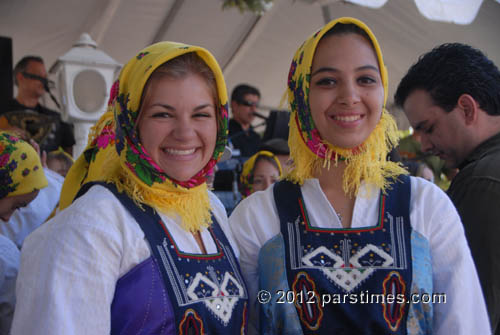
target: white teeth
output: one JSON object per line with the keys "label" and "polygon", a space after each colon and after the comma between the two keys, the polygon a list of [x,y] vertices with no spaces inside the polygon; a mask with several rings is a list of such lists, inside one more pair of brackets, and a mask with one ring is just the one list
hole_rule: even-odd
{"label": "white teeth", "polygon": [[333,116],[334,119],[337,120],[345,122],[353,122],[358,120],[362,117],[359,115],[354,115],[352,116]]}
{"label": "white teeth", "polygon": [[194,153],[195,152],[195,148],[190,149],[186,150],[179,150],[171,148],[167,148],[163,150],[169,154],[176,155],[189,155]]}

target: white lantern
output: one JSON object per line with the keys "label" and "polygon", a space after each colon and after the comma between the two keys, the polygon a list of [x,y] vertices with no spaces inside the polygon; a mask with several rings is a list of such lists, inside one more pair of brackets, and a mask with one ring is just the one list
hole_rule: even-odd
{"label": "white lantern", "polygon": [[86,147],[89,130],[106,110],[110,89],[121,65],[101,50],[97,49],[97,45],[88,34],[84,33],[68,52],[59,58],[49,71],[55,78],[62,111],[62,119],[67,122],[73,123],[76,143],[73,149],[73,156],[77,158]]}

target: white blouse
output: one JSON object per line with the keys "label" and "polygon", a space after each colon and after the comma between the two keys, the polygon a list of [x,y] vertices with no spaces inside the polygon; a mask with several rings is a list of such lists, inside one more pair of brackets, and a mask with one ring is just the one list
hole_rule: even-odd
{"label": "white blouse", "polygon": [[[454,206],[445,193],[435,185],[421,178],[411,177],[410,219],[412,227],[429,241],[432,264],[434,293],[446,293],[447,303],[434,304],[434,334],[487,334],[491,332],[485,304],[480,285],[461,222]],[[240,252],[240,265],[248,287],[252,307],[254,305],[258,289],[258,278],[257,265],[260,248],[268,241],[280,232],[280,224],[273,194],[273,187],[255,193],[241,202],[236,208],[229,219],[231,228]],[[322,228],[343,228],[335,211],[323,192],[317,179],[308,179],[301,188],[310,224]],[[377,226],[380,192],[372,192],[370,197],[356,196],[352,220],[352,228]],[[366,185],[361,185],[360,194],[366,191]]]}
{"label": "white blouse", "polygon": [[[17,301],[12,330],[12,335],[45,334],[109,334],[111,325],[111,305],[114,295],[115,285],[118,279],[151,255],[150,248],[140,227],[128,211],[110,191],[96,184],[85,194],[33,233],[25,240],[21,255],[21,264],[16,289]],[[199,246],[192,234],[181,229],[179,217],[173,218],[160,213],[162,219],[181,251],[189,253],[202,254]],[[233,248],[237,258],[239,255],[230,230],[225,209],[215,195],[209,192],[209,196],[213,213]],[[208,253],[216,253],[217,249],[209,231],[205,228],[201,232],[201,237]]]}
{"label": "white blouse", "polygon": [[0,224],[0,234],[8,237],[21,249],[24,239],[33,231],[46,221],[49,216],[57,206],[59,199],[62,186],[65,178],[48,168],[44,168],[44,172],[48,182],[48,186],[40,190],[35,199],[26,206],[15,211],[10,218],[8,222]]}

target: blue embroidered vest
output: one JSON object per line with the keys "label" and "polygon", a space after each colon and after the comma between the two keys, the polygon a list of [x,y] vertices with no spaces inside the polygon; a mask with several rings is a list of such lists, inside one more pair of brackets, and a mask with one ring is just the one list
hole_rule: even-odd
{"label": "blue embroidered vest", "polygon": [[224,233],[213,216],[209,230],[217,248],[217,252],[213,254],[189,254],[181,251],[159,216],[151,207],[143,205],[143,211],[126,195],[117,191],[115,185],[102,183],[90,183],[83,186],[78,195],[82,195],[94,184],[102,185],[112,192],[135,219],[143,231],[150,247],[151,257],[139,264],[118,280],[111,308],[111,334],[246,334],[247,320],[247,292],[236,257]]}
{"label": "blue embroidered vest", "polygon": [[[285,180],[276,184],[273,191],[280,221],[281,233],[264,245],[259,254],[259,289],[271,292],[272,296],[270,303],[261,304],[260,327],[262,334],[284,333],[289,334],[408,334],[410,328],[414,334],[425,334],[432,329],[432,305],[407,304],[411,292],[432,292],[432,274],[428,244],[412,249],[412,242],[417,246],[423,238],[411,228],[409,216],[410,194],[410,177],[400,176],[387,195],[381,194],[380,199],[378,225],[370,227],[343,229],[327,229],[310,226],[300,187]],[[412,258],[416,255],[419,259],[412,264]]]}

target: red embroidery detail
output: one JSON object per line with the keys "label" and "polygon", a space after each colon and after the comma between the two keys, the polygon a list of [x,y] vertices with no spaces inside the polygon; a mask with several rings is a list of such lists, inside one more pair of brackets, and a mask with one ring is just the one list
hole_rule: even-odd
{"label": "red embroidery detail", "polygon": [[185,312],[184,316],[179,325],[179,335],[189,334],[198,335],[205,334],[203,323],[201,319],[193,309],[189,309]]}
{"label": "red embroidery detail", "polygon": [[[403,279],[399,273],[395,271],[391,271],[386,277],[383,282],[383,293],[385,300],[382,305],[383,307],[383,315],[386,322],[389,327],[392,331],[397,331],[399,327],[404,315],[405,301],[399,301],[398,297],[404,296],[406,289],[406,285]],[[391,303],[387,303],[387,298],[390,293],[394,297],[394,301]]]}
{"label": "red embroidery detail", "polygon": [[242,335],[246,335],[247,333],[247,304],[245,301],[244,305],[243,314],[243,318],[242,325],[240,330],[240,334]]}
{"label": "red embroidery detail", "polygon": [[166,227],[162,220],[158,222],[167,236],[170,242],[174,247],[174,249],[178,257],[194,259],[203,260],[209,260],[221,258],[225,255],[223,250],[219,243],[219,242],[214,233],[212,227],[208,228],[215,243],[217,247],[218,252],[215,254],[193,254],[182,252],[179,250],[173,238]]}
{"label": "red embroidery detail", "polygon": [[379,222],[377,226],[372,228],[356,229],[348,228],[350,229],[337,229],[319,228],[315,228],[311,226],[305,212],[302,198],[299,198],[299,205],[303,219],[304,217],[305,224],[305,230],[309,232],[324,233],[340,233],[345,234],[363,232],[380,230],[384,228],[385,212],[385,201],[386,197],[385,195],[381,195],[380,209],[380,213]]}
{"label": "red embroidery detail", "polygon": [[323,311],[319,299],[319,294],[316,289],[316,285],[306,272],[301,271],[297,274],[292,286],[295,296],[295,305],[298,311],[301,322],[310,330],[316,330],[320,327],[323,316]]}

